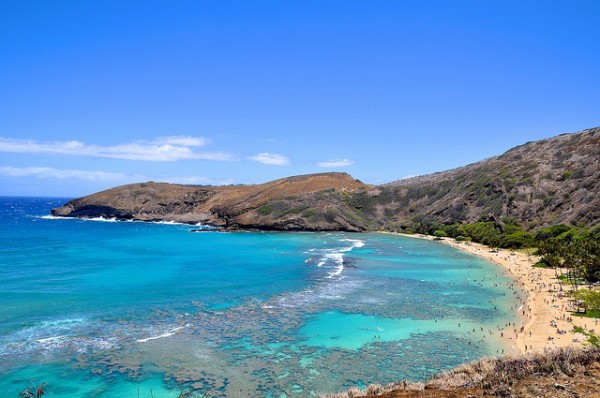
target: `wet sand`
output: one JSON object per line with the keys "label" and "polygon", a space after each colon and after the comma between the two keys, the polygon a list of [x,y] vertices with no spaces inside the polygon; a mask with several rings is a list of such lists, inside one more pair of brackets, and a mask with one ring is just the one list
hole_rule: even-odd
{"label": "wet sand", "polygon": [[[573,315],[570,303],[572,299],[568,294],[572,287],[557,280],[555,275],[561,275],[561,271],[557,272],[553,269],[535,268],[531,266],[540,260],[535,256],[503,249],[493,251],[488,247],[474,242],[459,242],[449,238],[444,238],[440,242],[481,257],[502,267],[508,275],[515,279],[521,289],[527,293],[527,297],[518,310],[521,320],[521,324],[511,325],[501,332],[503,338],[507,340],[515,352],[522,353],[543,350],[547,348],[561,347],[586,344],[584,335],[573,332],[573,326],[579,326],[591,331],[600,330],[598,319],[587,318]],[[403,236],[433,240],[431,236],[400,234]]]}

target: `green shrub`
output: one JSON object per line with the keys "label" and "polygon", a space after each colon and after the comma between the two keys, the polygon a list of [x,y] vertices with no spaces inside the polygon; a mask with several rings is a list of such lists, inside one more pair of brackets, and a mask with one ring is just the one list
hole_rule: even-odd
{"label": "green shrub", "polygon": [[271,214],[273,210],[273,207],[270,205],[264,205],[262,206],[261,206],[255,211],[259,214],[265,216]]}
{"label": "green shrub", "polygon": [[443,238],[448,236],[446,232],[443,230],[435,230],[433,234],[433,236],[440,238]]}
{"label": "green shrub", "polygon": [[306,218],[310,220],[314,219],[317,215],[317,209],[311,207],[304,210],[301,215]]}
{"label": "green shrub", "polygon": [[502,238],[501,242],[501,246],[505,248],[515,248],[531,247],[535,245],[535,237],[531,233],[523,231],[518,231],[506,235]]}
{"label": "green shrub", "polygon": [[569,170],[563,172],[561,176],[562,181],[563,180],[567,180],[571,178],[573,174],[573,171]]}
{"label": "green shrub", "polygon": [[578,299],[584,301],[586,305],[588,310],[600,310],[600,291],[596,291],[587,289],[581,289],[574,293],[574,296]]}
{"label": "green shrub", "polygon": [[598,349],[600,348],[600,336],[593,332],[586,330],[579,326],[574,326],[574,330],[576,333],[580,333],[585,335],[589,344]]}

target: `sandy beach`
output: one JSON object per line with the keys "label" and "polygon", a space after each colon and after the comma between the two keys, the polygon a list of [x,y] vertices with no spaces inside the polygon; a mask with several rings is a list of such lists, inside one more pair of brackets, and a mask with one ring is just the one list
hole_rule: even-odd
{"label": "sandy beach", "polygon": [[[600,329],[598,320],[572,315],[570,303],[571,297],[567,294],[571,287],[558,281],[554,269],[535,268],[531,266],[540,259],[535,256],[503,249],[493,251],[488,247],[474,242],[459,242],[449,238],[444,238],[440,242],[481,257],[500,266],[519,284],[521,289],[528,294],[518,311],[521,321],[521,325],[512,325],[502,331],[502,337],[507,340],[515,353],[524,353],[543,350],[547,348],[561,347],[585,344],[585,336],[573,332],[573,326],[579,326],[592,331]],[[433,240],[433,237],[422,235],[408,235],[402,234],[403,236]]]}

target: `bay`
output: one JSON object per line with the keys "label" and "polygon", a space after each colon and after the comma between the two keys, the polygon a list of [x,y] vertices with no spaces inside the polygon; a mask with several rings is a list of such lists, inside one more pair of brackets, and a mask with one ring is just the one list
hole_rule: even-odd
{"label": "bay", "polygon": [[499,267],[440,243],[386,234],[221,232],[216,231],[190,232],[199,226],[102,220],[57,219],[48,216],[51,208],[61,205],[66,199],[0,197],[0,393],[11,396],[31,385],[47,383],[48,397],[120,397],[131,396],[176,397],[181,389],[193,389],[198,396],[256,397],[315,396],[373,382],[385,383],[406,379],[421,380],[464,362],[511,349],[498,335],[498,329],[517,320],[515,312],[523,295]]}

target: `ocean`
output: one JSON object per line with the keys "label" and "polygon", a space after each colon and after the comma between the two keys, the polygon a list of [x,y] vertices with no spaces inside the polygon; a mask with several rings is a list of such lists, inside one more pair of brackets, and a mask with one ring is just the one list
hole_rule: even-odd
{"label": "ocean", "polygon": [[85,397],[177,397],[181,391],[193,390],[196,397],[310,397],[376,382],[383,384],[404,379],[423,380],[466,361],[510,351],[511,347],[499,337],[498,329],[518,320],[516,310],[524,296],[500,267],[441,243],[381,233],[301,233],[221,232],[183,224],[128,222],[52,218],[49,210],[64,203],[66,199],[0,197],[0,396],[16,396],[26,388],[46,383],[47,396],[64,398]]}

